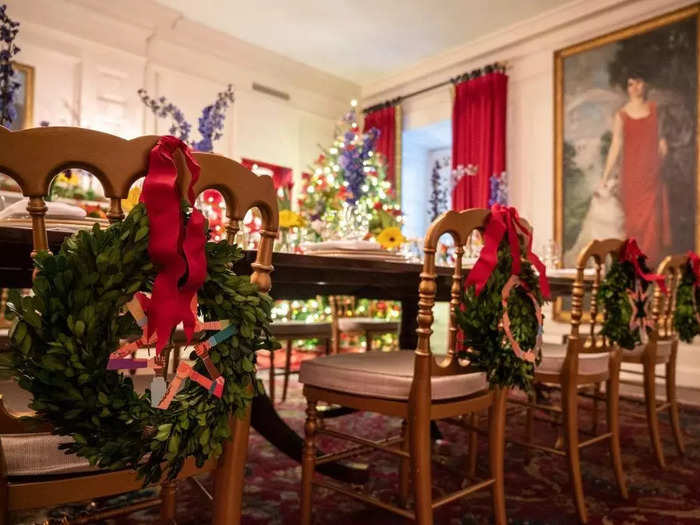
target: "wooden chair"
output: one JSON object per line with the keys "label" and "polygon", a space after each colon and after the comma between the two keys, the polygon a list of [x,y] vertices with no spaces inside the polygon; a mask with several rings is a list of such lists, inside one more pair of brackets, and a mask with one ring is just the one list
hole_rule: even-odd
{"label": "wooden chair", "polygon": [[[668,255],[658,266],[657,273],[667,277],[668,295],[664,294],[659,287],[655,285],[651,312],[654,328],[649,340],[646,344],[640,345],[630,351],[623,349],[622,362],[643,365],[643,378],[646,412],[652,448],[655,454],[658,465],[664,469],[666,465],[659,430],[658,413],[668,408],[670,421],[678,451],[682,456],[685,451],[680,425],[676,389],[676,364],[679,340],[673,320],[676,303],[676,293],[688,260],[687,255]],[[656,392],[656,377],[665,378],[666,394],[666,402],[657,405]],[[657,364],[664,364],[666,369],[665,376],[656,376],[656,368]],[[640,373],[635,370],[622,370],[628,373]],[[621,380],[625,383],[638,384],[633,381]]]}
{"label": "wooden chair", "polygon": [[[49,249],[44,217],[47,209],[44,198],[54,175],[70,165],[88,169],[99,179],[110,202],[108,217],[112,223],[124,219],[120,200],[126,198],[131,184],[147,172],[149,153],[160,137],[147,136],[126,140],[100,132],[78,128],[45,127],[12,132],[0,127],[0,170],[15,180],[29,199],[27,210],[31,216],[34,252]],[[66,455],[56,449],[58,438],[45,432],[49,430],[44,424],[43,435],[15,418],[0,403],[0,524],[6,523],[8,511],[52,506],[132,491],[143,486],[133,470],[105,471],[89,468],[87,461],[74,455]],[[212,187],[223,194],[230,223],[227,228],[228,241],[232,243],[240,221],[249,208],[255,206],[261,211],[263,219],[262,239],[251,278],[263,292],[270,289],[272,247],[278,228],[277,203],[272,181],[269,177],[259,177],[236,162],[216,154],[194,153],[202,174],[195,186],[195,194]],[[215,482],[213,522],[217,524],[239,523],[240,519],[244,469],[246,457],[250,415],[249,410],[244,418],[231,417],[232,440],[227,443],[219,460],[211,460],[198,470],[190,458],[182,470],[179,479],[212,470]],[[175,510],[175,485],[164,481],[161,493],[161,518],[172,521]],[[175,156],[179,172],[187,175],[184,158],[179,150]],[[32,459],[25,455],[30,447],[33,452]]]}
{"label": "wooden chair", "polygon": [[372,343],[374,336],[389,333],[394,333],[398,335],[400,327],[400,322],[374,318],[370,316],[366,317],[359,317],[355,316],[356,304],[356,298],[349,296],[330,296],[330,301],[333,329],[333,353],[339,353],[340,337],[342,333],[355,336],[365,336],[365,350],[368,352],[372,350]]}
{"label": "wooden chair", "polygon": [[[508,440],[536,449],[567,457],[569,465],[569,473],[579,521],[585,523],[587,519],[583,490],[579,453],[580,449],[608,439],[615,477],[622,497],[626,500],[628,496],[620,454],[618,412],[619,398],[619,374],[621,358],[621,349],[598,334],[603,313],[599,311],[595,296],[602,278],[602,270],[608,256],[617,257],[623,244],[623,240],[610,239],[602,241],[594,240],[579,254],[577,261],[577,273],[572,292],[571,327],[566,345],[544,345],[541,364],[535,370],[534,385],[554,385],[561,388],[561,407],[538,404],[533,394],[528,402],[514,400],[511,402],[527,406],[527,441]],[[607,432],[579,442],[578,413],[578,400],[579,390],[588,385],[594,385],[606,381],[607,421]],[[532,425],[535,410],[544,410],[563,416],[564,449],[532,443]],[[592,283],[584,280],[584,270],[592,258],[595,265],[595,276]],[[589,308],[583,306],[587,284],[591,284]],[[579,329],[582,321],[589,324],[585,330]]]}
{"label": "wooden chair", "polygon": [[[456,331],[454,310],[459,307],[463,284],[462,259],[465,243],[474,229],[483,227],[489,214],[487,210],[473,209],[460,212],[448,211],[433,222],[425,238],[425,258],[419,287],[418,344],[415,351],[352,353],[322,357],[302,363],[300,377],[308,403],[305,427],[306,436],[302,462],[301,524],[310,524],[312,511],[312,485],[322,486],[377,506],[423,525],[432,525],[433,510],[458,498],[487,487],[492,489],[494,518],[498,525],[506,522],[503,477],[503,457],[505,414],[505,390],[489,390],[485,374],[476,372],[455,357]],[[458,417],[487,408],[490,412],[489,449],[490,478],[434,500],[432,496],[430,424],[435,420]],[[313,478],[316,465],[359,454],[375,448],[399,457],[399,506],[375,498],[330,480]],[[443,233],[450,233],[455,241],[457,258],[451,290],[450,338],[447,356],[433,357],[430,346],[436,289],[435,254],[438,241]],[[404,421],[400,435],[377,441],[347,434],[326,427],[324,421],[318,418],[317,407],[319,401],[400,418]],[[358,444],[345,451],[317,457],[316,438],[320,433]],[[413,486],[414,511],[407,508],[410,480]]]}
{"label": "wooden chair", "polygon": [[319,339],[324,342],[326,355],[330,355],[332,336],[333,338],[333,326],[331,322],[278,321],[271,324],[271,332],[275,339],[285,341],[285,358],[284,371],[280,373],[275,371],[275,362],[274,351],[269,352],[270,359],[269,378],[269,389],[268,394],[274,404],[275,398],[275,377],[279,375],[284,375],[284,379],[282,397],[282,402],[286,401],[288,388],[289,378],[291,374],[291,362],[293,341],[301,339]]}

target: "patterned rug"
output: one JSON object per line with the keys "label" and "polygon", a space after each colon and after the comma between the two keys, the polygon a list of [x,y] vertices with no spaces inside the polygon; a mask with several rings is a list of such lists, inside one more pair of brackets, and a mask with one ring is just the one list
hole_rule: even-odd
{"label": "patterned rug", "polygon": [[[679,458],[675,449],[666,416],[661,417],[668,467],[665,471],[658,469],[651,452],[645,419],[631,416],[631,412],[642,413],[643,406],[635,401],[622,401],[621,407],[622,450],[630,497],[628,501],[621,500],[615,485],[607,444],[603,443],[586,448],[582,453],[582,466],[587,506],[591,524],[700,524],[700,443],[700,409],[683,407],[682,424],[686,433],[686,457]],[[565,458],[508,444],[506,448],[506,501],[509,524],[560,524],[577,523],[570,491]],[[300,467],[253,431],[251,435],[244,498],[243,523],[247,525],[298,524]],[[314,523],[338,525],[383,525],[407,522],[390,513],[372,508],[344,496],[322,489],[316,489],[314,497]],[[466,463],[466,443],[464,431],[446,424],[439,424],[445,439],[435,445],[433,475],[437,494],[459,488]],[[491,494],[487,489],[445,506],[435,513],[435,523],[443,525],[463,525],[491,523]],[[211,505],[192,482],[181,482],[178,488],[177,523],[184,525],[208,523],[211,517]],[[398,463],[393,456],[376,453],[367,458],[370,468],[370,479],[366,487],[371,494],[392,500],[395,496]],[[379,438],[398,431],[399,422],[379,415],[359,413],[339,418],[329,424],[345,429],[361,430],[366,437]],[[291,382],[288,401],[278,407],[281,416],[296,430],[302,433],[305,404],[295,377]],[[134,525],[154,522],[158,517],[158,508],[104,522]],[[545,422],[537,422],[535,435],[542,444],[552,445],[557,437],[557,428]],[[77,511],[74,507],[15,517],[19,523],[41,522],[48,517],[58,518],[65,510]],[[487,442],[481,437],[479,445],[479,462],[477,476],[485,477],[487,465]],[[509,417],[507,428],[510,436],[522,432],[523,417]],[[582,410],[582,428],[588,428],[590,411]],[[326,449],[336,448],[338,443],[323,439],[320,445]],[[123,497],[97,503],[115,506],[124,501]],[[212,485],[207,475],[201,481],[211,491]],[[276,387],[281,391],[281,379]]]}

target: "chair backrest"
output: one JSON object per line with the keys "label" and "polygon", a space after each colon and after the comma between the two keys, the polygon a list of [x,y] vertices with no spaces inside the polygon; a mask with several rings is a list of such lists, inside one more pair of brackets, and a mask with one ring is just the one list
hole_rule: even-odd
{"label": "chair backrest", "polygon": [[652,307],[652,318],[657,329],[657,336],[659,340],[669,340],[675,338],[677,334],[673,320],[674,314],[676,307],[676,300],[678,287],[682,279],[684,271],[688,262],[688,256],[684,254],[675,254],[665,257],[659,265],[656,273],[662,275],[666,278],[667,294],[663,293],[657,284],[655,284]]}
{"label": "chair backrest", "polygon": [[355,312],[357,300],[354,296],[335,295],[333,296],[329,296],[329,302],[333,319],[355,316]]}
{"label": "chair backrest", "polygon": [[[430,225],[424,241],[424,259],[422,271],[420,275],[417,331],[418,339],[414,364],[414,386],[419,383],[428,384],[430,376],[441,375],[449,375],[468,372],[467,363],[462,362],[457,358],[456,349],[458,329],[456,319],[456,311],[460,307],[465,275],[462,264],[465,248],[474,230],[483,231],[490,213],[488,209],[469,209],[458,212],[451,210],[442,214]],[[450,293],[450,307],[447,354],[433,357],[430,345],[430,338],[433,332],[432,327],[434,318],[433,311],[437,289],[436,270],[436,253],[439,240],[445,234],[451,235],[454,241],[455,251],[455,260]],[[523,220],[528,229],[531,227]]]}
{"label": "chair backrest", "polygon": [[[617,259],[624,244],[624,240],[618,239],[592,240],[578,255],[576,267],[576,276],[572,289],[571,324],[567,347],[567,355],[576,356],[580,353],[598,353],[611,350],[614,346],[600,332],[605,313],[598,304],[597,295],[600,285],[605,276],[606,267],[609,268],[609,261]],[[592,280],[586,278],[585,271],[593,260],[594,275]],[[582,331],[582,323],[586,328]]]}
{"label": "chair backrest", "polygon": [[[133,182],[145,175],[148,169],[149,152],[158,141],[159,136],[144,136],[128,140],[97,131],[74,127],[44,127],[12,132],[0,126],[0,171],[15,180],[29,201],[27,209],[32,219],[33,252],[49,249],[45,221],[47,208],[44,200],[53,177],[66,168],[83,168],[94,174],[101,183],[110,202],[108,217],[112,223],[124,219],[121,201],[126,198]],[[228,242],[233,243],[241,221],[249,208],[258,207],[262,216],[261,240],[251,278],[261,291],[268,292],[271,286],[270,278],[273,243],[278,231],[278,212],[275,192],[271,177],[257,175],[231,159],[216,154],[195,152],[194,156],[201,167],[201,175],[194,188],[196,195],[207,189],[217,189],[223,196],[229,221],[227,232]],[[182,186],[189,176],[182,152],[176,151],[175,158]]]}

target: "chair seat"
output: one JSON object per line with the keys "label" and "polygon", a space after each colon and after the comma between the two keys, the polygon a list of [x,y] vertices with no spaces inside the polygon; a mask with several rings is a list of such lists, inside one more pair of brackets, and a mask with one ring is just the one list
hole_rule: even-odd
{"label": "chair seat", "polygon": [[72,474],[97,471],[99,469],[90,465],[87,459],[78,456],[74,454],[66,454],[57,447],[61,444],[71,442],[71,439],[64,436],[58,436],[47,433],[39,433],[35,434],[8,434],[0,435],[0,443],[5,459],[8,476],[12,477],[25,476],[40,476]]}
{"label": "chair seat", "polygon": [[[413,378],[414,351],[396,351],[394,352],[377,352],[353,354],[340,354],[316,358],[301,364],[299,380],[306,385],[345,393],[385,399],[402,400],[408,399]],[[474,394],[487,388],[486,376],[482,373],[467,373],[447,376],[433,377],[431,381],[432,400],[450,399]]]}
{"label": "chair seat", "polygon": [[[542,359],[540,364],[536,369],[536,373],[551,374],[560,374],[563,367],[567,351],[566,345],[544,344],[542,351]],[[583,376],[592,375],[597,375],[608,372],[609,368],[609,353],[605,352],[601,353],[579,353],[579,367],[578,374]]]}
{"label": "chair seat", "polygon": [[[88,460],[73,454],[68,455],[57,447],[61,444],[70,442],[72,438],[64,436],[57,436],[47,432],[38,433],[0,434],[0,445],[5,458],[8,476],[12,477],[27,476],[49,476],[93,472],[100,469],[90,466]],[[27,407],[31,400],[31,394],[23,389],[13,380],[0,381],[0,392],[4,406],[15,415],[31,415],[32,411]],[[132,379],[135,391],[143,393],[152,379],[152,375],[134,375]]]}
{"label": "chair seat", "polygon": [[341,332],[362,332],[366,331],[379,332],[398,332],[400,324],[398,321],[388,321],[380,319],[376,319],[367,317],[349,317],[345,318],[338,318],[338,327]]}
{"label": "chair seat", "polygon": [[323,338],[332,338],[332,324],[329,322],[315,322],[293,321],[279,321],[271,324],[270,329],[273,336],[279,338],[289,337],[308,338],[312,338],[316,337]]}
{"label": "chair seat", "polygon": [[[641,363],[643,354],[646,347],[645,344],[635,346],[635,348],[631,350],[623,349],[622,356],[622,361],[629,363]],[[657,342],[657,350],[656,363],[665,363],[670,358],[672,341],[667,340]]]}

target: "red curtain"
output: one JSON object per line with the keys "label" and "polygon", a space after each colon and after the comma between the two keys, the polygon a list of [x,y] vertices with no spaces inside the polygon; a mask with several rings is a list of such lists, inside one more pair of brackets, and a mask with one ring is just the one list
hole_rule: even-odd
{"label": "red curtain", "polygon": [[276,190],[280,188],[286,189],[289,193],[289,199],[291,199],[291,192],[293,185],[293,176],[291,168],[285,167],[264,162],[246,158],[242,158],[241,163],[242,165],[251,170],[256,166],[266,169],[272,172],[273,183]]}
{"label": "red curtain", "polygon": [[[507,76],[500,72],[493,72],[456,84],[452,120],[453,143],[452,148],[452,168],[457,171],[457,180],[452,192],[452,207],[456,210],[488,206],[490,184],[488,179],[494,174],[499,175],[505,171],[506,114]],[[476,170],[475,176],[460,175],[460,171],[465,170],[472,165]]]}
{"label": "red curtain", "polygon": [[364,132],[376,127],[379,131],[379,136],[376,145],[376,151],[385,157],[387,164],[386,178],[392,185],[392,187],[396,187],[396,136],[397,132],[396,119],[396,107],[394,105],[368,113],[365,117],[364,126]]}

